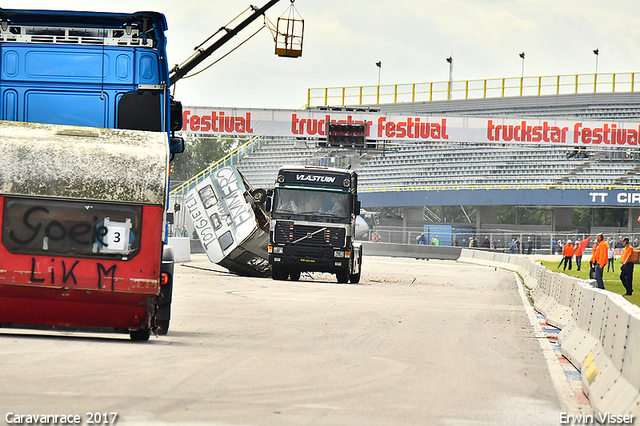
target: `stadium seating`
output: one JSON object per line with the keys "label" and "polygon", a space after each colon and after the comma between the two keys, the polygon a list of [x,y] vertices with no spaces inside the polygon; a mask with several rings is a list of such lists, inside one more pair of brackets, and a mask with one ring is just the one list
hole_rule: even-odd
{"label": "stadium seating", "polygon": [[[402,190],[419,187],[494,186],[608,186],[619,185],[640,186],[640,168],[638,154],[633,152],[579,151],[572,148],[526,145],[508,145],[474,143],[422,141],[401,144],[393,143],[387,145],[383,151],[353,154],[351,164],[360,174],[359,184],[361,189],[381,189],[392,188]],[[386,104],[373,105],[380,113],[427,114],[486,116],[535,117],[597,119],[640,119],[640,93],[598,93],[573,95],[543,96]],[[279,167],[286,164],[293,165],[313,164],[331,166],[329,155],[318,150],[313,141],[308,141],[308,146],[294,139],[275,139],[240,161],[238,168],[254,186],[272,187]]]}
{"label": "stadium seating", "polygon": [[[394,188],[399,189],[436,186],[441,187],[472,186],[501,186],[624,185],[640,185],[640,178],[635,178],[637,159],[612,159],[601,153],[587,153],[586,158],[573,156],[571,150],[523,145],[507,147],[493,144],[442,142],[416,142],[402,145],[395,145],[360,158],[360,164],[355,163],[354,168],[360,173],[359,188],[376,189]],[[252,185],[259,187],[273,186],[278,168],[284,165],[335,165],[327,159],[315,156],[317,149],[312,143],[306,148],[295,147],[296,141],[289,139],[277,139],[271,141],[259,150],[240,161],[238,168]]]}

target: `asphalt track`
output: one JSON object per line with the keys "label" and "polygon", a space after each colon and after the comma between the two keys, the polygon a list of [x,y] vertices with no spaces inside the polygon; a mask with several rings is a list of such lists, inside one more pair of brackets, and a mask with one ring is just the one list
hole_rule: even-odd
{"label": "asphalt track", "polygon": [[137,425],[463,425],[558,425],[562,414],[571,409],[570,395],[562,394],[567,387],[557,375],[545,352],[522,299],[517,279],[511,272],[447,261],[365,257],[361,284],[337,284],[332,275],[314,274],[295,282],[233,276],[198,254],[185,266],[177,266],[170,334],[142,343],[131,342],[126,335],[0,329],[0,424],[7,424],[8,414],[79,415],[85,425],[91,413],[117,413],[116,424]]}

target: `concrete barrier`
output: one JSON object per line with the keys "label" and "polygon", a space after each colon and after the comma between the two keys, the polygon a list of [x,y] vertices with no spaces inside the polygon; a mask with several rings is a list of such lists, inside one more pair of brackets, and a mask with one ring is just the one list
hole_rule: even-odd
{"label": "concrete barrier", "polygon": [[[640,363],[640,308],[632,306],[625,310],[628,311],[630,316],[624,351],[622,374],[628,380],[635,390],[640,387],[640,371],[637,367]],[[635,398],[626,410],[630,414],[639,416],[635,418],[640,418],[640,395],[637,394]]]}
{"label": "concrete barrier", "polygon": [[596,288],[591,280],[581,280],[550,271],[523,256],[517,256],[498,253],[478,253],[473,250],[463,249],[457,261],[502,268],[518,273],[523,279],[537,310],[545,315],[548,323],[561,328],[558,339],[563,355],[581,371],[583,392],[589,396],[592,405],[597,413],[608,413],[615,416],[640,416],[640,307],[631,304],[623,296]]}
{"label": "concrete barrier", "polygon": [[552,297],[556,302],[548,310],[545,314],[546,319],[549,324],[561,329],[565,327],[569,322],[573,321],[572,316],[572,309],[570,306],[571,296],[577,281],[566,276],[554,273],[556,285]]}
{"label": "concrete barrier", "polygon": [[[625,300],[622,296],[615,294],[608,294],[602,332],[602,346],[594,352],[593,361],[593,368],[597,374],[588,375],[583,371],[583,387],[588,390],[592,405],[599,411],[617,413],[627,411],[637,397],[640,386],[640,381],[637,376],[640,369],[633,365],[633,360],[627,361],[626,356],[633,357],[637,355],[627,351],[627,344],[633,342],[628,341],[632,313],[620,302]],[[640,350],[637,346],[631,350]]]}
{"label": "concrete barrier", "polygon": [[557,305],[557,301],[553,297],[554,289],[556,285],[556,274],[550,273],[544,275],[540,284],[540,289],[534,296],[534,308],[545,315]]}
{"label": "concrete barrier", "polygon": [[440,246],[426,245],[411,245],[403,244],[362,242],[363,254],[367,256],[407,257],[411,258],[451,260],[456,260],[460,257],[461,247]]}
{"label": "concrete barrier", "polygon": [[186,237],[168,237],[168,244],[173,248],[174,252],[174,262],[186,262],[190,261],[190,252],[191,254],[190,245],[190,239]]}

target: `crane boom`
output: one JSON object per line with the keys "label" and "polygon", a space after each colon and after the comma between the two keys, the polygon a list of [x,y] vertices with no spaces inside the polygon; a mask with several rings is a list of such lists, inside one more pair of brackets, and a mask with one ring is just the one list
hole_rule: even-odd
{"label": "crane boom", "polygon": [[254,8],[252,14],[233,29],[224,29],[228,32],[209,47],[203,50],[198,50],[198,53],[189,61],[182,66],[177,66],[170,71],[170,85],[174,85],[175,83],[186,75],[198,65],[242,30],[260,16],[264,14],[267,10],[280,1],[281,0],[272,0],[257,10]]}

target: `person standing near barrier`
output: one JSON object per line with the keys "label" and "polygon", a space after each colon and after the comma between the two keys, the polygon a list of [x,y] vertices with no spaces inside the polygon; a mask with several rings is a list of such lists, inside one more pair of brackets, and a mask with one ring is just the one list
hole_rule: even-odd
{"label": "person standing near barrier", "polygon": [[566,271],[567,267],[567,262],[569,266],[569,270],[573,269],[572,268],[572,260],[574,253],[574,249],[573,245],[570,240],[567,240],[567,242],[563,248],[563,256],[564,266],[563,271]]}
{"label": "person standing near barrier", "polygon": [[607,244],[604,240],[603,234],[599,233],[596,238],[597,244],[594,255],[592,256],[592,260],[595,266],[595,279],[599,289],[605,289],[603,281],[603,274],[604,268],[608,262],[608,250],[609,248]]}
{"label": "person standing near barrier", "polygon": [[597,247],[598,242],[596,241],[595,241],[592,246],[592,253],[591,257],[589,261],[590,265],[589,278],[591,279],[595,279],[595,263]]}
{"label": "person standing near barrier", "polygon": [[583,250],[581,246],[580,241],[576,240],[575,245],[574,252],[576,267],[577,271],[580,271],[582,258]]}
{"label": "person standing near barrier", "polygon": [[624,238],[623,241],[624,248],[622,249],[621,256],[621,268],[620,278],[626,291],[625,296],[631,296],[633,291],[633,285],[632,287],[633,277],[634,263],[632,259],[633,249],[629,242],[629,238]]}
{"label": "person standing near barrier", "polygon": [[615,273],[614,263],[615,255],[615,244],[612,238],[608,242],[608,258],[607,267],[607,271],[608,273],[611,267],[611,271]]}
{"label": "person standing near barrier", "polygon": [[[562,256],[561,259],[560,263],[559,263],[557,268],[559,269],[565,262],[564,247],[560,239],[558,239],[557,244],[558,245],[557,249]],[[566,266],[565,264],[565,268],[566,270]]]}
{"label": "person standing near barrier", "polygon": [[485,236],[482,247],[487,249],[491,247],[490,241],[488,236]]}

